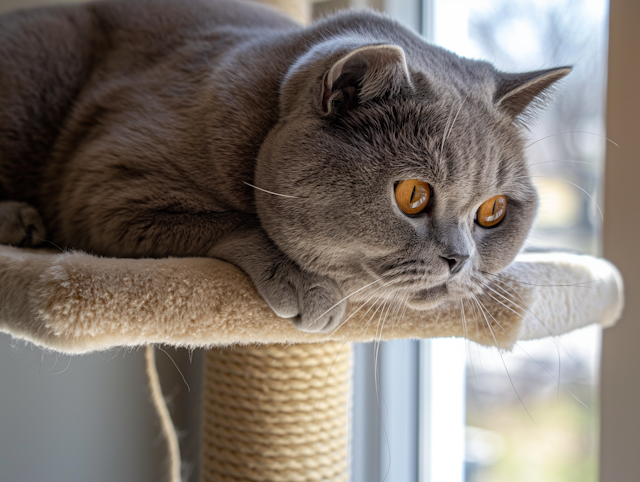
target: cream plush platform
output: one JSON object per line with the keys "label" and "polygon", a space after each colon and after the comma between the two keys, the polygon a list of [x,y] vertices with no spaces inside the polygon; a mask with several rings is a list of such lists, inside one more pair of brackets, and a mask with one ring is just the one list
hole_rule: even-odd
{"label": "cream plush platform", "polygon": [[244,274],[234,266],[215,259],[195,258],[142,259],[108,259],[75,252],[58,254],[1,246],[0,251],[0,330],[41,346],[67,353],[83,353],[118,346],[129,346],[153,343],[197,347],[260,343],[312,343],[330,340],[345,341],[366,341],[380,339],[460,336],[493,346],[494,340],[507,349],[516,340],[558,335],[592,323],[609,326],[619,318],[623,304],[622,281],[616,268],[606,261],[588,256],[559,253],[522,255],[496,279],[481,300],[487,309],[487,319],[493,330],[488,330],[484,319],[478,328],[471,320],[471,302],[465,302],[467,327],[463,323],[460,303],[432,312],[407,311],[402,317],[389,315],[382,330],[377,322],[384,309],[363,307],[340,329],[330,335],[302,333],[295,329],[288,320],[276,317]]}

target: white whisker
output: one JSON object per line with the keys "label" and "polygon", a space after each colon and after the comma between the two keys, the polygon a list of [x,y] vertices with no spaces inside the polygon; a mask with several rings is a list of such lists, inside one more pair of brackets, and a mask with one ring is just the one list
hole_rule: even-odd
{"label": "white whisker", "polygon": [[[333,335],[338,330],[361,309],[373,298],[380,289],[384,288],[384,285],[375,289],[371,297],[370,297],[365,301],[353,312],[344,320],[340,324],[340,325],[333,330],[329,335]],[[378,298],[362,317],[364,318],[368,312],[372,309],[373,305],[380,299],[382,295],[381,294]]]}
{"label": "white whisker", "polygon": [[554,160],[550,161],[545,161],[529,164],[529,166],[534,166],[543,164],[554,163],[562,162],[569,163],[574,163],[591,165],[594,163],[584,161],[570,160]]}
{"label": "white whisker", "polygon": [[405,291],[400,299],[396,305],[395,309],[391,317],[391,333],[395,333],[395,327],[398,320],[398,314],[402,309],[404,305],[404,302],[407,296],[407,294]]}
{"label": "white whisker", "polygon": [[598,279],[590,280],[582,282],[566,284],[538,284],[527,282],[520,280],[508,277],[500,274],[496,274],[483,271],[481,272],[485,275],[492,276],[496,278],[513,282],[524,285],[531,286],[543,287],[547,288],[556,287],[575,287],[592,288],[588,286],[583,286],[594,283],[602,281],[602,279]]}
{"label": "white whisker", "polygon": [[382,280],[381,278],[378,279],[364,286],[353,292],[336,303],[316,318],[313,323],[317,322],[318,320],[328,313],[337,306],[352,296],[372,285]]}
{"label": "white whisker", "polygon": [[526,412],[529,416],[535,425],[535,422],[525,405],[517,390],[509,373],[505,362],[497,342],[497,340],[485,313],[487,310],[478,298],[474,294],[473,297],[485,319],[486,324],[490,331],[499,354],[510,382],[517,396]]}
{"label": "white whisker", "polygon": [[619,145],[607,137],[595,133],[584,131],[567,131],[563,132],[554,134],[546,136],[533,142],[526,146],[526,149],[546,139],[557,136],[566,134],[579,133],[592,135],[603,139],[611,143],[617,147],[619,147]]}
{"label": "white whisker", "polygon": [[258,187],[247,182],[244,182],[244,184],[257,190],[270,194],[286,198],[293,198],[300,199],[300,197],[296,196],[282,194],[274,192]]}
{"label": "white whisker", "polygon": [[65,372],[70,367],[71,359],[73,357],[69,357],[68,363],[66,367],[62,370],[51,374],[52,375],[59,375]]}
{"label": "white whisker", "polygon": [[[378,325],[376,327],[376,334],[374,337],[374,383],[376,391],[376,394],[381,411],[380,402],[381,404],[381,398],[379,386],[378,361],[379,342],[377,339],[377,333],[378,327],[380,322],[378,321]],[[389,300],[385,298],[384,302],[382,304],[382,309],[380,312],[379,320],[384,312],[386,307]],[[378,310],[376,309],[367,325],[368,326],[370,324]]]}
{"label": "white whisker", "polygon": [[366,316],[382,298],[384,302],[377,307],[372,314],[368,321],[364,325],[360,331],[360,335],[364,334],[368,328],[379,309],[385,305],[387,300],[386,301],[386,296],[391,290],[389,289],[380,295],[372,305],[365,313],[362,318],[366,317]]}
{"label": "white whisker", "polygon": [[[405,315],[408,308],[408,305],[406,301],[410,295],[408,291],[407,290],[405,297],[404,297],[402,302],[404,306],[401,314],[400,321],[400,325],[401,329],[403,327]],[[393,328],[395,329],[395,323]]]}
{"label": "white whisker", "polygon": [[466,100],[466,96],[461,102],[457,112],[450,127],[448,128],[448,132],[446,128],[445,129],[445,134],[443,137],[441,148],[441,154],[442,154],[444,147],[445,142],[451,133],[459,114]]}
{"label": "white whisker", "polygon": [[603,213],[600,207],[591,194],[590,194],[584,189],[578,185],[572,182],[562,178],[553,177],[545,176],[540,176],[536,175],[531,177],[536,178],[543,178],[559,180],[567,183],[579,189],[588,196],[595,205],[599,212],[601,217],[602,221],[604,221],[604,218]]}
{"label": "white whisker", "polygon": [[473,376],[475,381],[476,387],[478,387],[478,384],[474,366],[472,357],[471,353],[469,335],[468,337],[468,332],[464,307],[464,300],[461,300],[461,308],[462,322],[465,335],[468,352],[469,356],[469,360],[471,364]]}
{"label": "white whisker", "polygon": [[[511,340],[514,344],[518,348],[548,374],[554,381],[558,382],[558,398],[561,387],[571,395],[581,404],[586,408],[589,407],[583,402],[574,394],[568,389],[561,384],[560,373],[560,362],[561,358],[558,350],[558,357],[559,373],[557,378],[548,370],[525,350],[522,347],[504,328],[491,313],[487,311],[488,314],[501,329]],[[490,294],[485,293],[495,301],[500,302]]]}
{"label": "white whisker", "polygon": [[[524,304],[527,312],[531,314],[538,323],[546,329],[557,349],[557,350],[561,351],[567,355],[577,369],[591,382],[594,382],[590,377],[579,365],[571,355],[564,349],[562,347],[557,338],[557,335],[553,333],[547,325],[534,313],[527,307],[524,299],[520,293],[515,288],[500,280],[496,280],[506,286],[515,292]],[[511,294],[504,288],[495,284],[494,286],[511,296]],[[518,306],[514,301],[510,300],[509,301],[521,309],[524,309]]]}
{"label": "white whisker", "polygon": [[190,392],[190,387],[184,375],[171,355],[160,346],[156,345],[157,346],[154,346],[167,355],[181,376],[189,392]]}

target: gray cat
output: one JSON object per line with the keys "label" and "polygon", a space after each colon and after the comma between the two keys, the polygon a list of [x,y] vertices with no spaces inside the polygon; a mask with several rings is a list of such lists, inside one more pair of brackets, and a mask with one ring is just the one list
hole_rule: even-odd
{"label": "gray cat", "polygon": [[346,12],[304,28],[264,6],[225,0],[106,2],[23,11],[0,17],[0,243],[30,246],[45,240],[102,255],[123,257],[212,256],[232,262],[245,271],[277,315],[290,318],[301,331],[325,331],[337,328],[344,316],[346,299],[359,302],[394,298],[416,309],[429,309],[479,292],[488,275],[506,267],[520,250],[535,217],[537,202],[524,154],[522,120],[554,83],[571,71],[567,67],[520,74],[503,74],[487,63],[465,59],[434,46],[389,18],[370,12]]}

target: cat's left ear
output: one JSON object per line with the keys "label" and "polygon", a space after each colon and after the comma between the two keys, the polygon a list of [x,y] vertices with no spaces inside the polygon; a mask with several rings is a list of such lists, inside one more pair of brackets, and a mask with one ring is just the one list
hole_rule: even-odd
{"label": "cat's left ear", "polygon": [[540,100],[552,85],[566,76],[573,70],[570,66],[562,67],[539,71],[512,74],[510,73],[498,73],[497,86],[494,97],[494,101],[497,107],[503,111],[512,121],[521,114],[536,100]]}
{"label": "cat's left ear", "polygon": [[387,93],[396,93],[402,84],[410,85],[410,78],[404,51],[401,47],[394,45],[369,45],[357,48],[337,60],[325,74],[323,79],[322,102],[322,109],[326,114],[331,113],[335,102],[342,102],[350,109],[359,103],[367,101]]}

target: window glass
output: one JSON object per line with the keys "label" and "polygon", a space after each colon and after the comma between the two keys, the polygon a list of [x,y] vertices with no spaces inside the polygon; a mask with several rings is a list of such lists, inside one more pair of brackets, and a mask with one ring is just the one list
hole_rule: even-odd
{"label": "window glass", "polygon": [[[603,0],[540,0],[536,1],[478,0],[467,4],[466,40],[458,48],[463,55],[489,60],[503,71],[524,71],[571,64],[575,69],[558,88],[545,112],[530,126],[528,155],[541,200],[540,213],[528,244],[539,247],[562,247],[592,254],[599,253],[601,219],[599,190],[605,147],[603,107],[605,94],[607,2]],[[528,481],[597,481],[598,402],[596,389],[599,363],[600,329],[592,327],[558,338],[519,343],[512,353],[501,353],[496,350],[468,343],[466,381],[466,480],[475,482]],[[590,289],[583,286],[548,289]]]}

